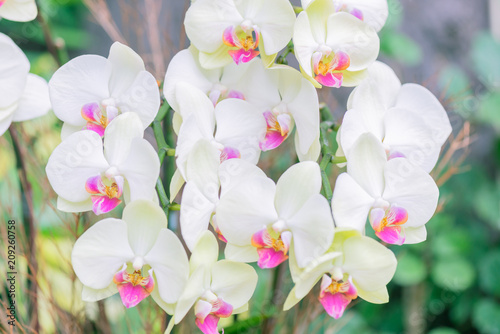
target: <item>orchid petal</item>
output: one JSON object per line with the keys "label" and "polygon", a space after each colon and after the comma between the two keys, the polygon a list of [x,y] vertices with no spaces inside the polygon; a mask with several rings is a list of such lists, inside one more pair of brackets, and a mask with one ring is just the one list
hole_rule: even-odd
{"label": "orchid petal", "polygon": [[12,121],[17,122],[29,120],[45,115],[51,108],[49,96],[48,86],[46,81],[40,77],[33,74],[28,74],[25,90],[20,100],[19,99],[17,110],[14,112]]}
{"label": "orchid petal", "polygon": [[[20,48],[6,35],[0,33],[0,47],[2,51],[0,55],[0,73],[2,73],[0,80],[0,89],[2,92],[2,98],[0,102],[0,110],[11,106],[19,100],[25,90],[30,64],[27,58]],[[12,1],[7,1],[4,5],[0,6],[0,17],[2,16],[1,11],[10,4],[15,5],[17,4]]]}
{"label": "orchid petal", "polygon": [[36,17],[38,12],[35,0],[29,0],[25,1],[21,0],[9,0],[0,5],[0,18],[4,18],[11,21],[22,22],[28,22],[34,20]]}

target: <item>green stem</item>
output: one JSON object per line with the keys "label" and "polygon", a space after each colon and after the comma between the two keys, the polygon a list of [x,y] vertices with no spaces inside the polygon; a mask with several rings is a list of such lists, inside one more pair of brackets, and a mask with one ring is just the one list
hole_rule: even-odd
{"label": "green stem", "polygon": [[303,8],[299,6],[293,6],[293,7],[295,14],[298,14],[303,11]]}
{"label": "green stem", "polygon": [[334,164],[340,164],[345,163],[347,162],[346,157],[339,156],[335,156],[331,158],[331,162]]}

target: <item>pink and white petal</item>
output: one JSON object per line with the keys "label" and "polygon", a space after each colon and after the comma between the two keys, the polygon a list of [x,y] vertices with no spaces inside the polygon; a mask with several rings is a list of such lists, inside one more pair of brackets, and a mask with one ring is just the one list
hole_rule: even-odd
{"label": "pink and white petal", "polygon": [[344,256],[343,270],[351,276],[354,284],[359,290],[370,291],[376,291],[385,287],[392,278],[395,272],[397,264],[396,258],[392,252],[384,246],[371,238],[363,236],[354,236],[345,240],[342,246],[342,252]]}
{"label": "pink and white petal", "polygon": [[256,272],[250,265],[243,263],[235,262],[227,260],[221,260],[214,264],[211,271],[212,275],[211,290],[220,298],[229,304],[235,309],[239,308],[247,303],[253,294],[257,283],[258,277]]}
{"label": "pink and white petal", "polygon": [[92,208],[93,204],[89,196],[86,200],[79,202],[72,202],[65,199],[59,196],[57,199],[57,204],[56,206],[58,210],[65,212],[84,212],[92,210]]}
{"label": "pink and white petal", "polygon": [[201,51],[209,53],[215,52],[222,43],[222,38],[224,30],[231,25],[236,25],[244,20],[238,11],[233,1],[229,0],[221,0],[214,4],[211,0],[200,0],[192,3],[190,7],[186,13],[184,23],[187,35],[192,44]]}
{"label": "pink and white petal", "polygon": [[[127,223],[128,237],[128,241],[132,250],[136,256],[142,257],[149,253],[153,246],[157,243],[157,239],[162,229],[167,228],[168,223],[166,215],[158,205],[149,200],[137,200],[129,203],[124,209],[122,219]],[[153,267],[151,263],[149,264]]]}
{"label": "pink and white petal", "polygon": [[158,156],[156,152],[149,142],[142,138],[138,138],[131,142],[129,154],[121,165],[117,166],[122,175],[127,181],[130,188],[130,200],[143,199],[152,200],[155,194],[155,187],[160,171],[160,164]]}
{"label": "pink and white petal", "polygon": [[244,262],[248,263],[255,262],[259,260],[259,256],[255,247],[251,245],[240,246],[229,243],[227,243],[224,251],[225,259],[238,262]]}
{"label": "pink and white petal", "polygon": [[278,217],[274,205],[275,192],[276,187],[274,183],[271,179],[260,177],[251,177],[245,179],[237,186],[235,186],[224,195],[220,200],[216,210],[217,220],[217,225],[228,242],[241,246],[250,244],[252,235],[269,224],[277,221]]}
{"label": "pink and white petal", "polygon": [[287,137],[286,136],[282,136],[280,132],[273,130],[268,130],[263,141],[259,143],[259,148],[263,151],[265,152],[276,148],[280,146],[284,141]]}
{"label": "pink and white petal", "polygon": [[288,259],[288,255],[281,251],[277,251],[273,248],[258,248],[257,251],[259,258],[257,264],[261,269],[267,269],[276,267]]}
{"label": "pink and white petal", "polygon": [[65,64],[56,71],[49,82],[49,87],[50,97],[55,115],[64,122],[67,122],[73,125],[85,125],[85,121],[81,116],[81,109],[85,104],[93,102],[99,102],[111,96],[108,87],[108,82],[111,75],[111,68],[107,59],[103,57],[95,55],[84,55],[75,58]]}
{"label": "pink and white petal", "polygon": [[206,320],[205,319],[210,313],[212,309],[212,304],[206,301],[200,299],[195,303],[194,307],[194,311],[196,318],[202,321]]}
{"label": "pink and white petal", "polygon": [[336,319],[340,318],[343,314],[348,305],[352,300],[344,295],[345,294],[339,293],[332,294],[330,293],[325,293],[323,297],[319,297],[319,300],[323,306],[328,315]]}
{"label": "pink and white petal", "polygon": [[40,77],[33,74],[28,74],[25,90],[18,104],[18,107],[12,118],[14,122],[24,121],[45,115],[51,108],[51,105],[49,97],[48,85],[46,81]]}
{"label": "pink and white petal", "polygon": [[108,59],[111,69],[111,74],[109,80],[109,89],[111,97],[118,97],[128,90],[140,72],[145,70],[144,62],[142,60],[140,56],[129,47],[118,42],[114,42],[110,48]]}
{"label": "pink and white petal", "polygon": [[341,73],[328,73],[325,75],[316,75],[314,78],[318,83],[324,86],[338,88],[342,86],[343,84],[343,74]]}
{"label": "pink and white petal", "polygon": [[296,278],[295,283],[295,293],[297,298],[301,299],[307,295],[321,278],[322,278],[324,274],[330,272],[334,268],[333,264],[335,259],[337,259],[342,256],[342,253],[336,252],[330,252],[318,257],[305,268]]}
{"label": "pink and white petal", "polygon": [[299,267],[304,268],[313,260],[324,253],[330,246],[333,240],[334,234],[334,225],[329,204],[325,198],[319,194],[315,194],[309,198],[307,202],[303,204],[298,212],[286,222],[293,235],[294,254]]}
{"label": "pink and white petal", "polygon": [[[383,146],[379,139],[374,136],[373,134],[368,132],[361,135],[352,146],[350,151],[348,154],[347,171],[353,178],[368,194],[374,198],[378,198],[381,196],[384,189],[384,168],[387,162],[387,156]],[[342,142],[344,145],[344,138],[342,138]]]}
{"label": "pink and white petal", "polygon": [[134,285],[128,282],[117,286],[123,305],[127,308],[135,307],[137,305],[150,294],[143,286],[139,285]]}
{"label": "pink and white petal", "polygon": [[137,74],[134,81],[117,97],[119,102],[117,106],[122,113],[131,112],[136,113],[142,121],[143,129],[144,130],[151,124],[159,110],[161,99],[158,84],[152,74],[146,71],[142,71]]}
{"label": "pink and white petal", "polygon": [[174,233],[165,227],[157,235],[156,243],[146,255],[144,259],[152,268],[155,274],[157,286],[161,299],[168,303],[174,303],[180,298],[181,294],[185,287],[189,276],[189,262],[185,251],[180,241]]}
{"label": "pink and white petal", "polygon": [[371,196],[347,173],[342,173],[337,179],[333,193],[332,202],[332,210],[335,223],[339,227],[349,227],[357,230],[363,233],[369,212],[376,199]]}
{"label": "pink and white petal", "polygon": [[[0,102],[0,110],[11,106],[19,100],[25,89],[28,73],[30,68],[30,64],[27,58],[20,48],[6,35],[0,33],[0,47],[2,51],[0,55],[0,71],[1,75],[0,80],[0,90],[2,93],[2,98]],[[16,7],[16,1],[8,1],[1,6],[0,7],[0,17],[2,16],[1,11],[3,11],[5,7]]]}
{"label": "pink and white petal", "polygon": [[275,206],[280,218],[287,220],[293,217],[312,196],[319,194],[322,182],[321,179],[321,172],[319,166],[316,162],[306,161],[294,165],[284,172],[278,181],[276,187]]}
{"label": "pink and white petal", "polygon": [[124,163],[124,162],[131,153],[131,145],[134,140],[138,139],[142,139],[144,133],[142,123],[138,115],[134,113],[125,113],[127,114],[122,114],[115,118],[106,128],[104,142],[104,151],[107,160],[111,166],[118,166]]}
{"label": "pink and white petal", "polygon": [[[295,20],[295,14],[291,3],[287,0],[265,1],[260,0],[259,10],[254,15],[248,16],[244,15],[246,19],[249,19],[260,28],[261,35],[266,47],[266,54],[275,54],[282,50],[288,43],[292,37]],[[251,5],[256,6],[255,1]]]}
{"label": "pink and white petal", "polygon": [[182,196],[180,216],[180,222],[183,239],[190,250],[192,250],[198,239],[208,228],[212,214],[215,210],[215,204],[207,198],[193,182],[187,182],[184,188]]}
{"label": "pink and white petal", "polygon": [[209,80],[211,79],[218,81],[218,78],[212,78],[213,74],[218,73],[220,78],[220,70],[215,70],[209,71],[201,68],[198,61],[197,62],[198,53],[194,54],[191,48],[182,50],[175,55],[170,62],[166,72],[163,89],[164,96],[171,107],[177,112],[179,112],[179,106],[176,97],[176,87],[178,82],[186,82],[194,86],[204,92],[208,92],[212,88],[213,82]]}
{"label": "pink and white petal", "polygon": [[350,14],[342,12],[328,16],[327,27],[328,34],[326,40],[326,44],[334,50],[341,50],[349,55],[350,59],[349,71],[358,71],[366,68],[375,61],[378,56],[380,45],[379,38],[375,30],[362,21]]}
{"label": "pink and white petal", "polygon": [[260,150],[258,144],[264,137],[266,132],[267,127],[264,117],[255,107],[246,101],[235,99],[227,99],[217,104],[215,111],[217,125],[217,129],[215,137],[216,141],[224,145],[238,149],[242,159],[255,163],[257,163],[260,156]]}
{"label": "pink and white petal", "polygon": [[379,232],[375,232],[376,236],[386,243],[390,244],[401,245],[405,243],[405,232],[403,227],[399,226],[386,226]]}
{"label": "pink and white petal", "polygon": [[392,152],[398,152],[415,164],[423,168],[426,172],[430,172],[436,164],[441,148],[442,143],[434,141],[432,137],[433,135],[432,129],[425,121],[420,114],[406,109],[398,108],[393,108],[387,111],[384,121],[385,127],[385,133],[384,144],[389,146]]}
{"label": "pink and white petal", "polygon": [[239,49],[237,50],[229,50],[228,53],[231,57],[233,59],[234,63],[238,65],[250,62],[252,60],[260,54],[260,52],[255,50],[251,49],[247,51],[243,49]]}
{"label": "pink and white petal", "polygon": [[111,211],[117,207],[122,201],[118,198],[109,198],[106,196],[90,195],[93,204],[92,207],[93,212],[97,215],[99,215],[110,212]]}
{"label": "pink and white petal", "polygon": [[82,300],[86,302],[95,302],[109,297],[117,293],[118,291],[116,284],[114,282],[110,282],[112,283],[107,287],[103,289],[93,289],[84,285],[82,289]]}
{"label": "pink and white petal", "polygon": [[385,189],[382,197],[389,202],[405,209],[408,213],[408,220],[404,226],[407,227],[420,227],[429,221],[433,215],[437,207],[439,194],[439,190],[435,182],[429,174],[419,167],[414,165],[406,159],[402,158],[397,158],[389,161],[384,171],[385,179]]}
{"label": "pink and white petal", "polygon": [[295,54],[300,65],[303,70],[307,75],[311,77],[313,75],[311,63],[312,54],[315,52],[319,45],[319,44],[315,39],[313,33],[311,29],[311,24],[308,16],[306,12],[301,12],[297,17],[294,29],[293,37],[294,47]]}
{"label": "pink and white petal", "polygon": [[215,237],[212,232],[208,231],[203,231],[195,243],[189,262],[190,272],[193,273],[200,267],[211,268],[213,264],[217,262],[219,253],[218,243]]}
{"label": "pink and white petal", "polygon": [[103,289],[108,287],[114,276],[126,262],[130,261],[134,258],[134,254],[128,243],[127,234],[127,227],[125,222],[121,220],[112,218],[108,218],[98,222],[89,228],[75,243],[72,253],[72,263],[74,271],[82,283],[87,286],[94,289]]}
{"label": "pink and white petal", "polygon": [[219,320],[219,317],[211,314],[205,318],[203,322],[198,318],[195,321],[196,324],[201,331],[205,334],[219,334],[219,332],[217,328]]}
{"label": "pink and white petal", "polygon": [[47,176],[51,185],[57,194],[70,202],[81,202],[87,200],[90,195],[85,189],[85,184],[87,179],[104,171],[109,167],[108,163],[104,157],[101,138],[96,132],[85,130],[73,134],[56,147],[49,159],[46,168]]}
{"label": "pink and white petal", "polygon": [[388,9],[388,4],[386,0],[343,0],[338,2],[342,4],[346,4],[361,11],[363,15],[363,21],[375,29],[377,32],[381,30],[385,23],[387,19],[389,10]]}
{"label": "pink and white petal", "polygon": [[439,101],[429,90],[422,86],[415,84],[406,84],[402,86],[397,99],[396,107],[407,109],[417,113],[425,120],[427,124],[432,130],[432,140],[439,145],[443,145],[451,133],[452,129],[447,113]]}

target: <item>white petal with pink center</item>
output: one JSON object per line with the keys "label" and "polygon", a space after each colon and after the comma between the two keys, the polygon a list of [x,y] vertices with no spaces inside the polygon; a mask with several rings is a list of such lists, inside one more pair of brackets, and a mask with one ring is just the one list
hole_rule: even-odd
{"label": "white petal with pink center", "polygon": [[360,233],[354,230],[340,228],[336,230],[333,242],[327,253],[318,257],[304,269],[295,271],[294,278],[295,286],[290,293],[284,304],[284,310],[290,309],[309,293],[316,284],[321,280],[319,301],[330,316],[336,319],[342,316],[346,308],[352,300],[356,299],[358,296],[372,303],[387,303],[389,297],[387,292],[386,285],[392,278],[396,269],[397,261],[393,253],[385,247],[368,237],[360,235]]}
{"label": "white petal with pink center", "polygon": [[226,258],[241,261],[247,261],[258,258],[258,265],[262,268],[270,268],[275,267],[287,259],[289,249],[293,247],[300,267],[303,267],[316,256],[322,254],[329,246],[333,237],[333,221],[325,198],[320,195],[321,181],[320,169],[316,162],[303,162],[293,166],[284,173],[275,185],[269,178],[258,176],[244,179],[223,195],[220,200],[216,210],[217,224],[230,246],[226,248]]}
{"label": "white petal with pink center", "polygon": [[404,158],[395,158],[388,161],[383,147],[376,137],[369,133],[364,133],[353,146],[347,165],[347,172],[340,175],[336,181],[332,201],[332,211],[337,226],[353,228],[363,232],[368,218],[377,236],[385,242],[397,245],[422,242],[426,239],[425,225],[433,215],[437,207],[439,190],[431,176],[422,169]]}
{"label": "white petal with pink center", "polygon": [[46,81],[38,76],[29,73],[30,64],[27,58],[19,47],[6,35],[0,33],[0,48],[2,51],[0,57],[0,136],[8,129],[12,122],[19,122],[33,119],[42,116],[48,112],[51,108],[48,91],[48,86]]}
{"label": "white petal with pink center", "polygon": [[107,218],[98,222],[90,228],[76,241],[72,254],[72,264],[76,274],[85,287],[82,297],[85,301],[96,301],[118,292],[125,307],[134,307],[154,291],[167,304],[175,304],[179,298],[189,276],[189,263],[185,252],[181,243],[174,233],[167,229],[167,219],[161,208],[153,202],[144,200],[138,200],[130,203],[124,210],[122,219]]}
{"label": "white petal with pink center", "polygon": [[37,6],[35,0],[0,0],[0,19],[4,19],[12,21],[21,22],[26,22],[31,21],[35,19],[38,13]]}
{"label": "white petal with pink center", "polygon": [[132,201],[139,199],[145,199],[152,200],[156,198],[155,187],[156,181],[159,175],[159,161],[156,151],[143,137],[142,124],[138,116],[132,113],[127,113],[117,117],[115,121],[106,129],[104,143],[99,135],[95,131],[85,130],[72,134],[56,148],[49,159],[46,169],[49,182],[59,197],[58,204],[58,209],[69,212],[79,212],[92,210],[97,214],[109,212],[122,202],[122,198]]}
{"label": "white petal with pink center", "polygon": [[64,122],[62,134],[63,140],[74,132],[84,129],[88,129],[96,132],[102,136],[106,128],[115,117],[119,114],[130,112],[136,113],[140,118],[143,130],[147,128],[153,120],[159,110],[160,102],[159,88],[155,79],[145,68],[143,61],[132,49],[120,43],[116,42],[111,46],[108,58],[95,55],[85,55],[74,58],[57,70],[49,82],[50,96],[56,116]]}
{"label": "white petal with pink center", "polygon": [[218,333],[217,328],[219,319],[228,317],[233,314],[242,312],[254,292],[258,278],[254,269],[247,264],[224,260],[218,261],[218,246],[214,235],[206,230],[199,238],[194,248],[190,261],[191,274],[184,290],[176,306],[173,319],[177,325],[193,306],[196,317],[195,323],[204,334]]}
{"label": "white petal with pink center", "polygon": [[364,77],[367,67],[375,61],[379,52],[379,39],[375,30],[366,23],[355,16],[345,12],[339,12],[336,4],[330,0],[315,0],[310,3],[305,10],[298,15],[294,30],[293,40],[297,59],[305,76],[319,88],[323,85],[331,87],[350,86],[357,86]]}
{"label": "white petal with pink center", "polygon": [[[337,12],[347,12],[365,22],[370,26],[374,28],[377,32],[380,31],[385,24],[388,16],[388,5],[387,0],[332,0],[333,3]],[[301,0],[302,8],[306,9],[315,0]]]}
{"label": "white petal with pink center", "polygon": [[200,63],[206,69],[221,67],[233,62],[237,65],[252,61],[259,53],[266,66],[270,66],[278,52],[286,46],[292,35],[295,16],[293,8],[287,0],[262,0],[250,1],[224,0],[215,2],[210,0],[199,0],[192,3],[186,14],[184,23],[187,35],[192,43],[200,52]]}
{"label": "white petal with pink center", "polygon": [[349,99],[348,108],[339,131],[342,150],[337,155],[345,154],[348,159],[352,147],[361,134],[369,132],[375,135],[383,144],[388,157],[405,157],[428,172],[432,170],[436,163],[442,146],[450,135],[452,130],[446,111],[441,104],[432,93],[422,86],[414,84],[406,84],[402,86],[399,80],[391,68],[380,62],[376,62],[368,69],[369,77],[353,91]]}

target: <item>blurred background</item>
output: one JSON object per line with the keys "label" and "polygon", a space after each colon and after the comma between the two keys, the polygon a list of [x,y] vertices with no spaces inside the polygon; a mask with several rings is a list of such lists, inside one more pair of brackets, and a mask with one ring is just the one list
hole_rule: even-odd
{"label": "blurred background", "polygon": [[[433,174],[441,189],[439,211],[428,224],[428,240],[421,244],[392,247],[398,258],[398,269],[389,287],[390,303],[382,305],[373,305],[358,299],[340,320],[334,320],[319,309],[316,294],[311,294],[299,305],[285,313],[279,310],[292,284],[285,265],[274,271],[258,270],[260,278],[249,312],[223,321],[226,333],[408,333],[413,334],[500,333],[500,19],[500,0],[389,0],[390,18],[381,33],[381,59],[393,67],[403,83],[412,82],[422,84],[433,92],[447,109],[454,131]],[[16,286],[17,324],[16,333],[161,333],[168,319],[149,297],[136,308],[126,310],[117,295],[97,304],[81,302],[81,285],[72,270],[70,260],[71,249],[77,237],[96,220],[94,214],[74,215],[61,213],[55,209],[56,197],[47,181],[44,170],[48,157],[60,141],[61,123],[50,113],[42,118],[13,125],[13,135],[7,133],[0,137],[0,219],[4,222],[15,219],[18,229],[17,265],[20,272]],[[38,19],[27,24],[0,20],[0,31],[10,36],[30,58],[32,72],[49,79],[59,65],[78,55],[92,53],[107,56],[112,42],[117,40],[127,44],[141,54],[151,72],[161,81],[172,55],[189,45],[181,23],[190,0],[40,0]],[[296,160],[292,143],[290,139],[275,154],[264,154],[260,165],[275,179]],[[340,124],[350,89],[322,89],[319,99],[328,106],[336,121]],[[6,323],[7,285],[3,279],[0,291],[0,330],[7,333],[13,329]],[[176,333],[196,333],[192,314],[176,328]],[[0,248],[2,273],[6,272],[6,237],[2,237]],[[331,184],[341,170],[331,167]],[[331,144],[335,149],[335,132],[329,132]],[[1,223],[0,234],[6,236],[6,223]],[[174,221],[177,217],[174,211],[169,218]],[[17,141],[18,151],[12,148]]]}

